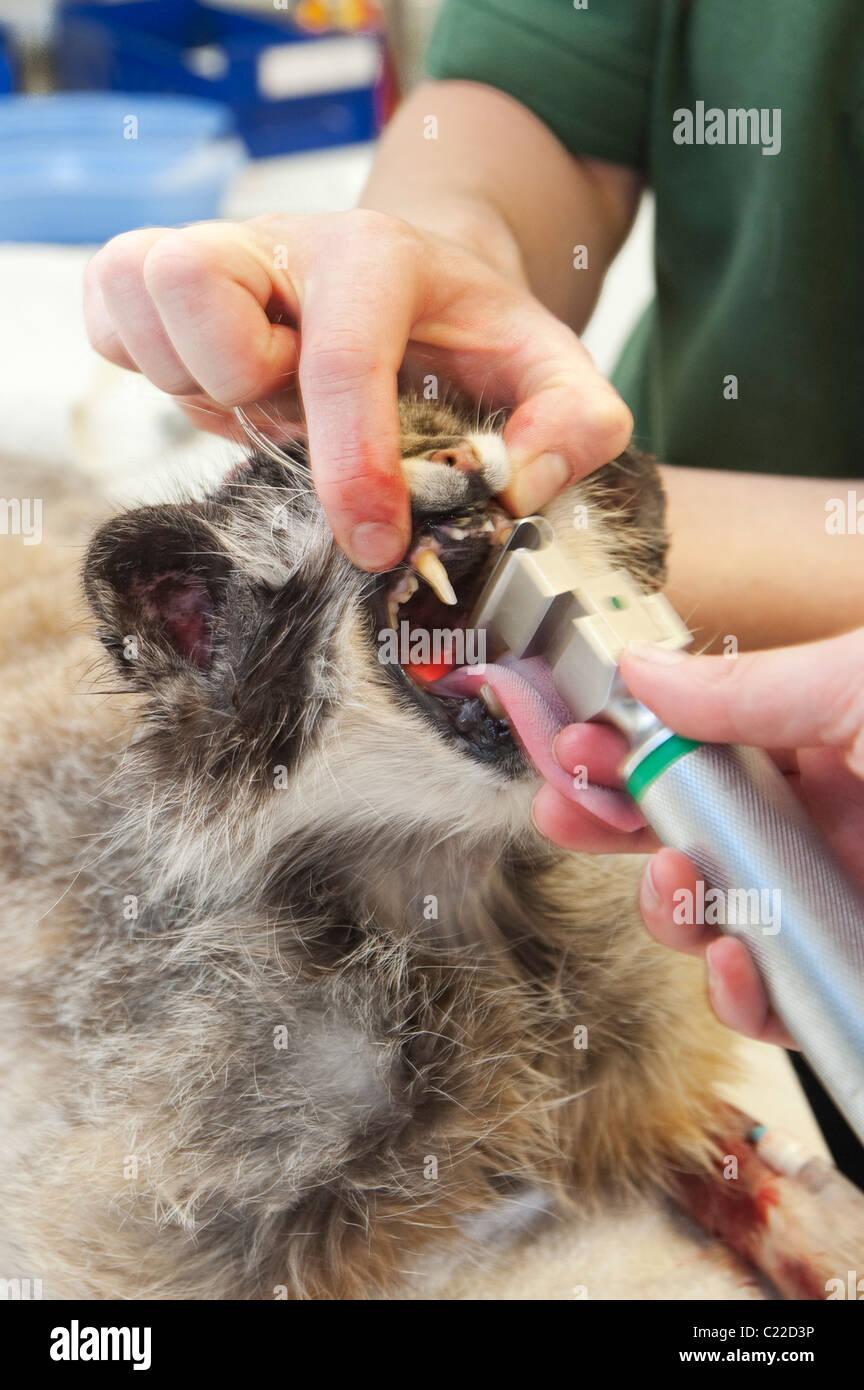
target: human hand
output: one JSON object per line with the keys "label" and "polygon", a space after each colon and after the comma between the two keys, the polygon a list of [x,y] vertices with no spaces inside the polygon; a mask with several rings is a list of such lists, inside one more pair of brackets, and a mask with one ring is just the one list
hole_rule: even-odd
{"label": "human hand", "polygon": [[236,430],[231,410],[286,391],[302,398],[314,482],[339,544],[358,566],[376,571],[397,564],[409,542],[409,501],[399,462],[397,373],[437,374],[485,404],[513,408],[504,435],[515,477],[504,500],[517,514],[537,510],[575,478],[614,458],[627,444],[633,426],[629,411],[572,332],[529,293],[470,249],[381,212],[359,210],[310,216],[272,214],[241,223],[210,222],[179,229],[150,228],[117,236],[92,257],[85,278],[85,313],[91,342],[108,360],[141,373],[178,400],[196,424],[225,434]]}
{"label": "human hand", "polygon": [[[864,628],[828,641],[729,658],[689,656],[639,644],[623,655],[620,669],[631,692],[682,736],[717,742],[739,742],[768,748],[849,873],[864,884],[864,635]],[[666,945],[708,958],[710,999],[720,1021],[744,1034],[792,1047],[794,1043],[772,1012],[746,946],[705,926],[677,924],[673,917],[676,892],[695,889],[699,875],[686,856],[664,848],[650,862],[643,877],[640,905],[648,930]],[[621,836],[547,784],[535,800],[535,821],[540,831],[564,847],[609,852],[651,849],[657,842],[647,828]],[[565,770],[588,766],[590,779],[621,787],[617,772],[626,750],[623,739],[602,726],[574,725],[560,733],[555,752]]]}

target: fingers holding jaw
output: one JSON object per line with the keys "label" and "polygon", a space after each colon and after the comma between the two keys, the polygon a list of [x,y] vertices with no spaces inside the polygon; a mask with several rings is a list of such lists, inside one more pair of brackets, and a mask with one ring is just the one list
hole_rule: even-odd
{"label": "fingers holding jaw", "polygon": [[561,358],[536,363],[527,375],[528,399],[523,396],[509,420],[504,435],[514,475],[504,499],[516,515],[527,515],[545,507],[565,486],[617,457],[628,445],[633,431],[633,415],[613,387],[599,372],[575,336],[571,343],[562,345]]}

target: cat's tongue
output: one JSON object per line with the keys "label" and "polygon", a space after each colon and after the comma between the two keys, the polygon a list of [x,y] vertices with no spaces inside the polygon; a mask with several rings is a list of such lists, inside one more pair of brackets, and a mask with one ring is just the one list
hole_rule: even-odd
{"label": "cat's tongue", "polygon": [[554,687],[548,668],[541,657],[518,659],[507,656],[495,663],[466,665],[452,671],[434,683],[435,694],[458,696],[476,695],[483,686],[489,686],[500,702],[531,760],[546,779],[568,793],[573,782],[554,757],[553,745],[558,732],[573,719]]}
{"label": "cat's tongue", "polygon": [[452,671],[434,682],[434,693],[447,696],[473,696],[484,686],[489,686],[502,705],[515,732],[538,771],[565,796],[617,829],[625,832],[642,827],[645,822],[635,803],[624,795],[604,787],[577,787],[573,778],[558,764],[553,748],[556,736],[564,726],[573,722],[573,717],[555,688],[547,665],[541,657],[518,659],[509,655],[494,663],[467,665]]}

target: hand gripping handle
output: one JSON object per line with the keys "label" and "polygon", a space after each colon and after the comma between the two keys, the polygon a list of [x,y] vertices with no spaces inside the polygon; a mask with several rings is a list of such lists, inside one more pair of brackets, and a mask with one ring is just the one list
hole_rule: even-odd
{"label": "hand gripping handle", "polygon": [[627,784],[662,843],[688,855],[705,878],[705,901],[692,904],[697,913],[703,907],[707,923],[746,942],[775,1010],[864,1144],[864,897],[835,857],[771,759],[759,749],[692,743],[673,735],[634,769]]}

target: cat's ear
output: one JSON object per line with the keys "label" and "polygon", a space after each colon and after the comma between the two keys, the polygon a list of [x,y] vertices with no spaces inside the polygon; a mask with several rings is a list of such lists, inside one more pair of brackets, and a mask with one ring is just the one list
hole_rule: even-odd
{"label": "cat's ear", "polygon": [[98,635],[125,676],[134,686],[147,687],[166,676],[210,670],[218,645],[225,592],[231,569],[230,559],[214,528],[189,506],[161,505],[132,510],[107,522],[94,536],[88,550],[84,568],[85,593],[98,622]]}
{"label": "cat's ear", "polygon": [[630,446],[614,460],[598,469],[584,481],[590,485],[592,501],[602,514],[616,541],[616,561],[648,589],[658,589],[665,581],[668,544],[669,539],[665,524],[666,498],[655,457]]}

